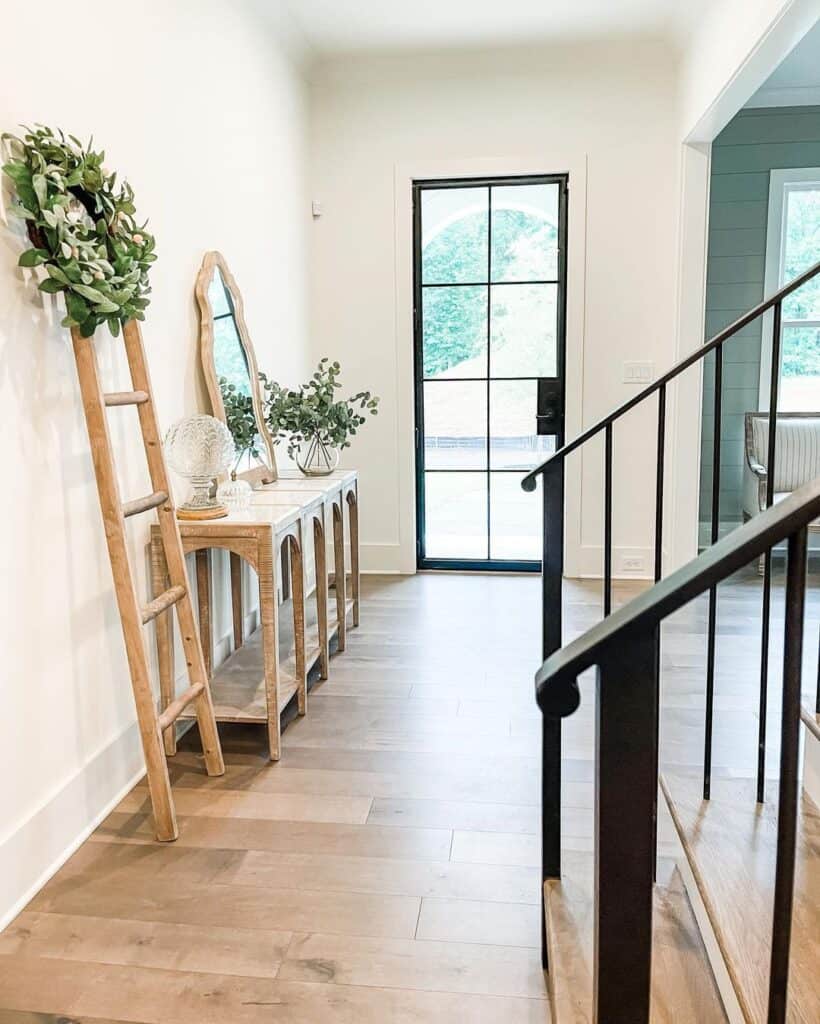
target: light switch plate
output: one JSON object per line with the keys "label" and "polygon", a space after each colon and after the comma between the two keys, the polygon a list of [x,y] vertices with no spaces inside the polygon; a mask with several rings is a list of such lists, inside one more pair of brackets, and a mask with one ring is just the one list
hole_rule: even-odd
{"label": "light switch plate", "polygon": [[647,384],[652,382],[655,378],[654,369],[654,363],[650,361],[626,361],[623,365],[623,382],[631,384]]}

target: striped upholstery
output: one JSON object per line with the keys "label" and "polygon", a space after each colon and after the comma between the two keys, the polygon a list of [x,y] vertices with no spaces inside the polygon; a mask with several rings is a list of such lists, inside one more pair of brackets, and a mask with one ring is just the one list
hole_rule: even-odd
{"label": "striped upholstery", "polygon": [[[797,416],[778,416],[775,447],[774,491],[779,492],[790,492],[820,475],[820,414],[808,414]],[[766,468],[768,459],[768,415],[751,415],[751,431],[747,433],[747,460]]]}

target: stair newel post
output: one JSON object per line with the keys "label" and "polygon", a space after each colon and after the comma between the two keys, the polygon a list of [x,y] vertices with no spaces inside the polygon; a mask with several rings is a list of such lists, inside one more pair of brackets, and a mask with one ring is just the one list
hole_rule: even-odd
{"label": "stair newel post", "polygon": [[[549,466],[541,479],[543,510],[542,611],[542,657],[545,659],[562,646],[562,585],[564,566],[564,487],[565,481],[564,458],[559,458]],[[547,967],[546,925],[543,898],[543,883],[548,879],[561,877],[561,766],[562,748],[561,721],[560,717],[544,714],[542,720],[542,961]]]}
{"label": "stair newel post", "polygon": [[655,735],[657,725],[658,625],[654,625],[611,644],[600,659],[597,678],[595,813],[595,874],[594,1021],[609,1024],[645,1024],[649,1021],[652,944],[652,911],[656,824],[657,763],[654,744],[646,739]]}
{"label": "stair newel post", "polygon": [[805,526],[788,539],[788,564],[786,581],[780,761],[774,903],[767,1022],[771,1024],[785,1024],[787,1017],[787,1000],[795,871],[797,824],[799,797],[799,764],[801,685],[807,563],[807,530]]}

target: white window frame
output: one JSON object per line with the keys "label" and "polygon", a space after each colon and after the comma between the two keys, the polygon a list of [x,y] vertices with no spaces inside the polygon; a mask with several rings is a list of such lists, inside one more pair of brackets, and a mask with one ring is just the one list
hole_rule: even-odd
{"label": "white window frame", "polygon": [[[786,219],[784,215],[786,207],[786,198],[789,192],[813,188],[820,189],[820,166],[811,168],[773,169],[770,173],[770,178],[766,240],[764,296],[771,296],[781,287],[785,252]],[[771,381],[773,311],[764,314],[761,350],[759,392],[759,410],[768,411]],[[820,328],[820,320],[791,321],[783,319],[781,327],[800,326]]]}

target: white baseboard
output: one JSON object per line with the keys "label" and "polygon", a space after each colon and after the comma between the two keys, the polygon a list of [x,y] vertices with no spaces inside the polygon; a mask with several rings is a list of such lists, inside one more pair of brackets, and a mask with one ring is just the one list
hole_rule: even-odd
{"label": "white baseboard", "polygon": [[135,722],[78,771],[55,793],[48,798],[22,823],[0,841],[0,932],[7,926],[143,776],[145,769],[138,728]]}
{"label": "white baseboard", "polygon": [[398,543],[361,543],[360,548],[360,568],[362,573],[369,574],[412,574],[416,572],[415,556],[412,550],[407,551],[405,546]]}
{"label": "white baseboard", "polygon": [[[622,580],[654,580],[654,547],[641,547],[613,546],[612,553],[612,571],[613,579]],[[578,553],[577,563],[573,565],[569,559],[566,571],[568,577],[586,579],[603,579],[603,544],[599,545],[582,545]],[[629,568],[630,562],[636,560],[640,563],[640,568]]]}
{"label": "white baseboard", "polygon": [[819,808],[820,806],[820,740],[809,728],[805,723],[801,723],[804,743],[803,754],[803,777],[802,782],[804,791]]}
{"label": "white baseboard", "polygon": [[[127,794],[147,774],[136,720],[79,770],[55,793],[48,798],[22,823],[0,838],[0,933],[11,922]],[[185,671],[176,677],[175,688],[178,694],[189,684]],[[192,720],[178,723],[178,739],[194,724]],[[254,624],[257,614],[254,610],[245,620]]]}

